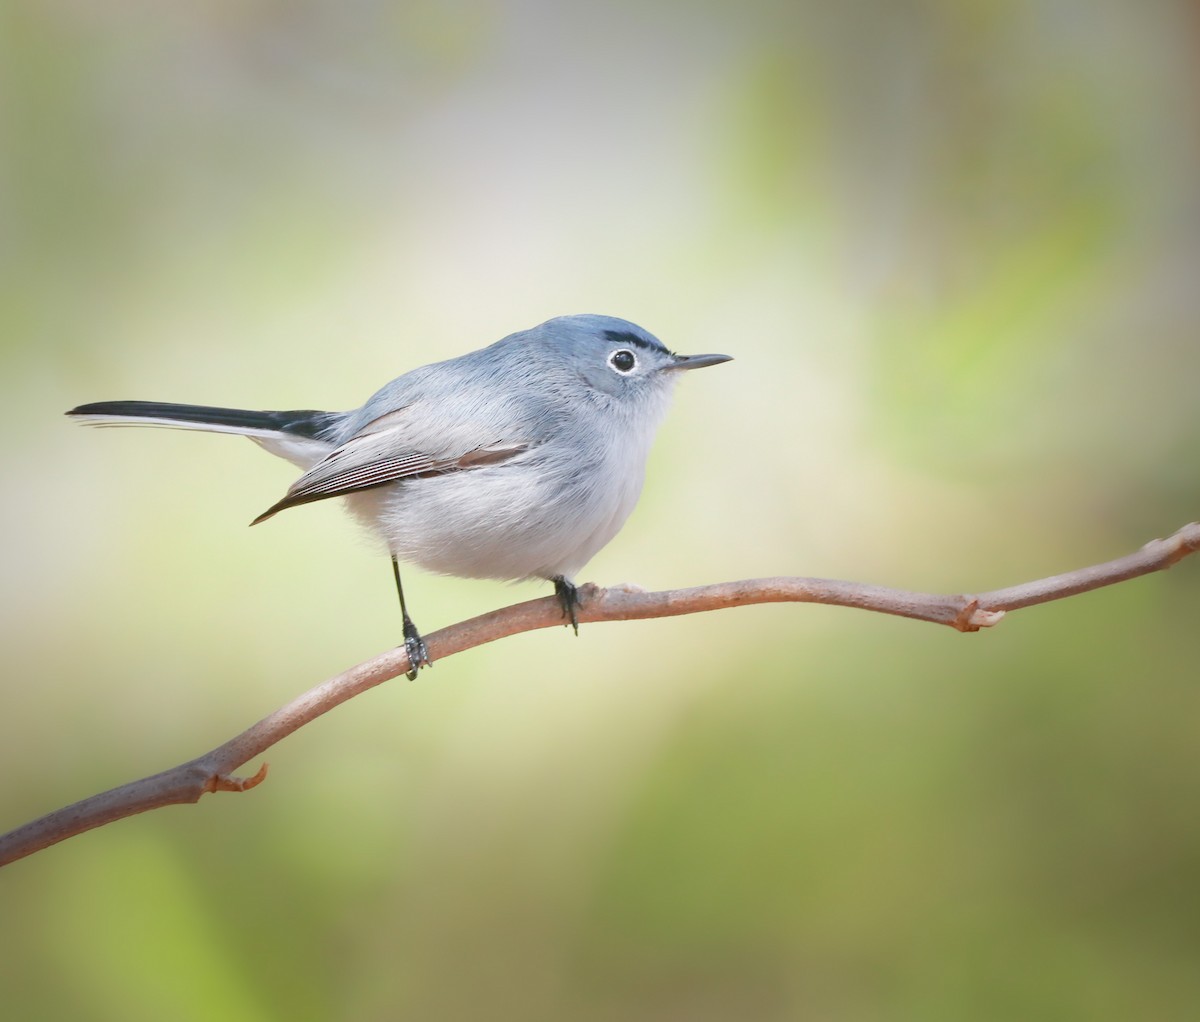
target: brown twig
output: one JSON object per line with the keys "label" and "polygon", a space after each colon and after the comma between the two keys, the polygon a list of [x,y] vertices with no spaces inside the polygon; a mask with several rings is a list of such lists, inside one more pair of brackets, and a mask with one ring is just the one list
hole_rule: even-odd
{"label": "brown twig", "polygon": [[[851,582],[811,578],[781,577],[731,582],[665,592],[651,592],[583,587],[579,620],[584,623],[672,616],[760,603],[781,602],[822,603],[870,610],[947,625],[965,633],[996,625],[1008,611],[1063,598],[1164,569],[1200,548],[1200,523],[1190,523],[1166,539],[1153,540],[1136,553],[1102,564],[983,594],[947,596],[909,592]],[[208,753],[161,773],[110,790],[58,810],[0,836],[0,866],[103,824],[165,805],[197,802],[208,791],[246,791],[266,779],[266,763],[250,778],[235,777],[232,772],[302,726],[363,691],[405,673],[410,667],[402,646],[382,654],[329,679]],[[445,628],[426,638],[434,661],[509,635],[562,624],[560,603],[553,596],[504,608]]]}

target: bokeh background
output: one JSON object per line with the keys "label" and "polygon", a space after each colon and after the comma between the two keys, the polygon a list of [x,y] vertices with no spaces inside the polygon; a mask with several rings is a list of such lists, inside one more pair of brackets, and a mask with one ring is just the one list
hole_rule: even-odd
{"label": "bokeh background", "polygon": [[[586,576],[662,588],[769,574],[822,575],[949,592],[997,587],[1122,555],[1200,515],[1200,6],[1180,0],[850,0],[844,3],[250,2],[11,0],[0,10],[0,427],[3,431],[0,829],[207,750],[309,686],[396,643],[400,629],[388,566],[335,506],[308,506],[247,530],[294,473],[235,438],[150,431],[81,431],[60,414],[84,400],[135,397],[262,407],[353,407],[390,376],[568,311],[633,318],[681,352],[729,351],[737,360],[685,380],[654,455],[642,505]],[[1185,1019],[1200,1002],[1200,564],[1023,613],[978,636],[843,609],[789,606],[517,636],[367,693],[271,750],[272,778],[258,790],[125,820],[21,861],[0,874],[0,1012],[9,1019],[236,1020]],[[414,615],[426,630],[545,590],[409,573]]]}

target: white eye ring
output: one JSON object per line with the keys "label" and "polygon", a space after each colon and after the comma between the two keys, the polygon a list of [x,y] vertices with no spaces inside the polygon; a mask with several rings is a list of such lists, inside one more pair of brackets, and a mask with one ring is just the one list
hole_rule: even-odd
{"label": "white eye ring", "polygon": [[608,359],[608,363],[614,370],[622,375],[626,375],[633,371],[637,365],[637,359],[633,352],[627,349],[619,349],[611,354]]}

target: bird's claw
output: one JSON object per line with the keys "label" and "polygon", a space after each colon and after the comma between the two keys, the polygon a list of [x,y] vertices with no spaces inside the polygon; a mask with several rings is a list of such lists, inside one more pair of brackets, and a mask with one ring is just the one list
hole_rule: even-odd
{"label": "bird's claw", "polygon": [[569,622],[577,637],[578,633],[578,619],[577,612],[581,603],[578,587],[561,575],[552,580],[555,587],[555,594],[559,601],[562,608],[564,618]]}
{"label": "bird's claw", "polygon": [[415,680],[420,668],[424,666],[433,666],[426,643],[410,622],[405,622],[404,633],[404,646],[409,662],[410,668],[406,673],[408,680]]}

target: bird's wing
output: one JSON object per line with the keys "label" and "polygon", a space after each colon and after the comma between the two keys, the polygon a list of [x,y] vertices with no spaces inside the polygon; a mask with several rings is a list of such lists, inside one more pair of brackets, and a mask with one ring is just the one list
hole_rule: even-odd
{"label": "bird's wing", "polygon": [[401,480],[460,471],[504,461],[528,449],[531,443],[490,437],[466,422],[452,423],[438,435],[418,437],[414,423],[429,420],[421,411],[422,402],[416,402],[376,418],[298,479],[281,499],[250,524],[257,524],[290,507],[372,488]]}

